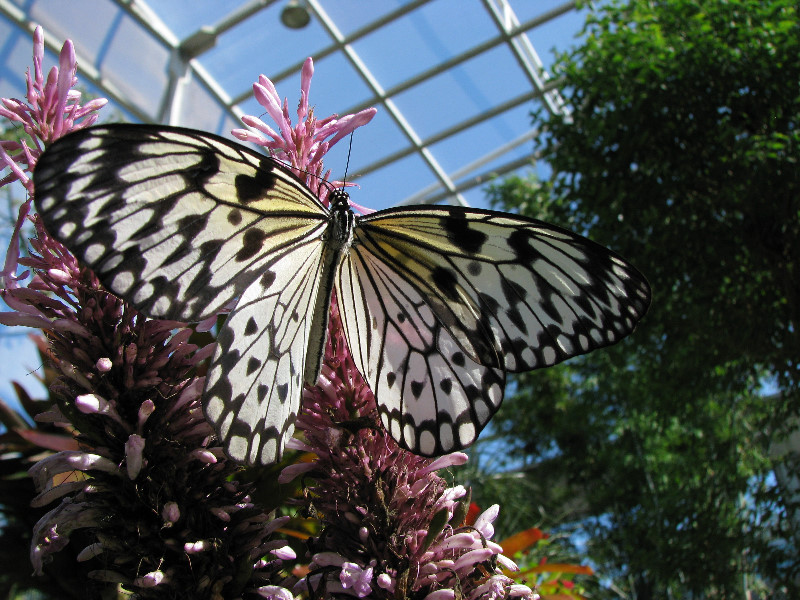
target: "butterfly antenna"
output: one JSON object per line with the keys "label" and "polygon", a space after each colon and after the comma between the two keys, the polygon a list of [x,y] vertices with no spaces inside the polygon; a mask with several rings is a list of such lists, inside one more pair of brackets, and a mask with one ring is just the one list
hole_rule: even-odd
{"label": "butterfly antenna", "polygon": [[349,163],[352,149],[353,137],[353,132],[350,133],[349,139],[348,152],[346,162],[345,172],[342,183],[342,189],[345,189],[345,186],[349,169]]}

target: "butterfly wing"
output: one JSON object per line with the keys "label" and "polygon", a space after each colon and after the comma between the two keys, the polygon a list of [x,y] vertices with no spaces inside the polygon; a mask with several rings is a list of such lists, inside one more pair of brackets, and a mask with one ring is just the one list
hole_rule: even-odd
{"label": "butterfly wing", "polygon": [[[645,278],[619,256],[579,235],[533,219],[498,212],[451,207],[414,207],[385,210],[359,219],[350,255],[343,265],[336,295],[342,298],[346,335],[357,364],[377,395],[382,420],[395,439],[413,451],[429,455],[455,450],[470,444],[501,404],[504,374],[549,366],[569,358],[615,342],[631,332],[650,304],[650,290]],[[438,441],[427,443],[429,430]]]}
{"label": "butterfly wing", "polygon": [[317,235],[328,219],[328,211],[291,173],[276,161],[219,137],[186,129],[138,125],[111,125],[80,130],[56,141],[40,158],[34,173],[36,204],[48,230],[91,267],[106,287],[151,317],[195,322],[210,316],[238,296],[259,276],[272,255],[302,239]]}
{"label": "butterfly wing", "polygon": [[321,356],[307,356],[307,346],[320,347],[324,320],[314,309],[320,285],[324,233],[330,214],[299,180],[277,162],[217,136],[179,128],[133,125],[93,127],[59,139],[40,158],[34,173],[36,202],[47,229],[93,269],[105,286],[151,317],[196,321],[215,314],[236,297],[241,299],[219,332],[217,348],[208,373],[203,400],[206,413],[232,458],[243,461],[269,463],[280,457],[285,439],[292,434],[305,374],[317,372]]}
{"label": "butterfly wing", "polygon": [[460,332],[456,326],[445,326],[433,311],[422,291],[390,262],[363,246],[353,247],[339,270],[336,289],[340,312],[350,351],[359,370],[375,395],[383,426],[399,444],[415,453],[430,456],[439,455],[470,445],[502,402],[505,374],[503,370],[482,364],[464,352],[456,339]]}
{"label": "butterfly wing", "polygon": [[317,375],[322,356],[320,351],[314,354],[314,348],[321,348],[324,344],[326,315],[315,315],[314,306],[322,278],[322,241],[314,238],[284,253],[264,269],[264,274],[249,286],[219,332],[216,350],[209,369],[203,399],[206,416],[217,431],[229,456],[240,462],[268,464],[280,459],[286,441],[292,436],[307,369]]}

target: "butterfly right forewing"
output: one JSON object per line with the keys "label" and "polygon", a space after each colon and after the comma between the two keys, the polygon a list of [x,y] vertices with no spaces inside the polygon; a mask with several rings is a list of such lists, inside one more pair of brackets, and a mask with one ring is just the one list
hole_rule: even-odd
{"label": "butterfly right forewing", "polygon": [[415,453],[432,455],[459,449],[471,444],[501,404],[506,373],[545,367],[615,342],[629,333],[650,305],[650,287],[638,271],[607,249],[567,230],[525,217],[478,209],[420,206],[384,210],[358,219],[352,250],[343,265],[337,291],[342,307],[342,318],[353,357],[376,396],[383,423],[394,439]]}

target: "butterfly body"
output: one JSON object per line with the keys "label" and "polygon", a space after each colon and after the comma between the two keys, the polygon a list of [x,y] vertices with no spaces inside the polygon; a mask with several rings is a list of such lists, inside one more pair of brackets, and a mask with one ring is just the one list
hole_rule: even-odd
{"label": "butterfly body", "polygon": [[286,439],[292,435],[304,384],[315,384],[323,355],[331,298],[335,291],[347,343],[354,362],[375,395],[384,427],[401,445],[419,454],[436,455],[469,446],[501,404],[506,373],[545,367],[615,342],[632,331],[650,303],[648,283],[632,266],[608,250],[567,230],[518,215],[452,206],[421,206],[390,209],[363,216],[353,214],[344,191],[333,192],[327,208],[284,165],[223,138],[186,129],[156,126],[115,125],[90,128],[59,139],[41,157],[34,173],[37,205],[48,230],[94,270],[104,285],[151,317],[199,321],[235,301],[235,307],[220,330],[203,397],[205,411],[231,458],[250,463],[269,463],[280,457]]}
{"label": "butterfly body", "polygon": [[335,276],[342,261],[352,244],[355,224],[355,216],[349,205],[349,195],[343,191],[334,191],[331,200],[331,217],[326,231],[322,238],[323,244],[323,255],[320,272],[323,276],[313,309],[314,321],[311,326],[311,339],[306,356],[306,364],[304,382],[308,385],[315,385],[319,376],[327,336],[331,297],[335,282]]}

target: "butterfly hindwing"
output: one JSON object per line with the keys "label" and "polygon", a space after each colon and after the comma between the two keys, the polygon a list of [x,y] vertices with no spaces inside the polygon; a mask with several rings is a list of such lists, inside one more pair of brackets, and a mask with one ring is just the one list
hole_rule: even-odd
{"label": "butterfly hindwing", "polygon": [[478,363],[466,354],[454,339],[451,329],[442,325],[418,289],[396,273],[393,268],[374,253],[355,246],[344,260],[337,283],[337,295],[349,348],[356,364],[378,400],[378,410],[384,426],[390,435],[404,447],[418,454],[430,456],[444,454],[470,445],[498,408],[502,399],[505,375],[502,370]]}
{"label": "butterfly hindwing", "polygon": [[209,317],[238,296],[258,277],[272,254],[309,235],[327,222],[328,212],[300,182],[275,161],[216,136],[179,128],[127,125],[88,128],[60,139],[42,156],[34,172],[37,206],[47,228],[78,257],[91,266],[105,286],[152,317],[194,321]]}
{"label": "butterfly hindwing", "polygon": [[322,261],[322,242],[313,238],[292,249],[265,268],[263,273],[245,292],[219,332],[215,353],[208,371],[204,399],[205,415],[217,431],[229,456],[238,461],[253,464],[270,464],[281,457],[285,443],[292,434],[302,392],[307,361],[311,361],[311,371],[318,373],[321,355],[307,355],[310,337],[325,338],[324,326],[315,321],[314,302],[320,289]]}

